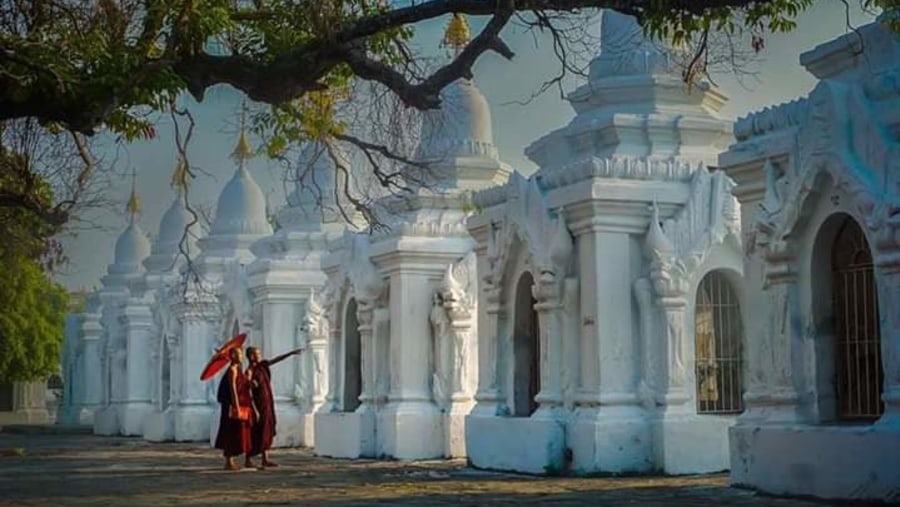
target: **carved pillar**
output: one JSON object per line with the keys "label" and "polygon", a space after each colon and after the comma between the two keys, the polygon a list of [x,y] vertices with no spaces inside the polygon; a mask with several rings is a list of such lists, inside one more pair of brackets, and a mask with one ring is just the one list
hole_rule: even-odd
{"label": "carved pillar", "polygon": [[572,227],[577,239],[576,244],[578,251],[578,272],[582,281],[580,285],[580,303],[579,314],[583,316],[575,336],[579,351],[577,364],[579,381],[575,398],[575,404],[589,406],[596,405],[599,397],[599,358],[596,303],[599,297],[597,281],[599,265],[594,256],[599,247],[600,231],[590,225],[589,220]]}
{"label": "carved pillar", "polygon": [[180,340],[178,334],[163,338],[168,340],[168,357],[162,359],[169,361],[169,374],[170,376],[168,392],[163,393],[164,399],[162,400],[167,409],[179,403],[181,390],[180,385],[182,377],[182,370],[180,364]]}
{"label": "carved pillar", "polygon": [[368,412],[374,410],[374,397],[376,388],[375,367],[375,357],[376,349],[373,342],[374,330],[375,297],[361,295],[357,300],[357,318],[359,325],[361,363],[361,392],[359,399],[361,404],[357,412]]}
{"label": "carved pillar", "polygon": [[650,276],[656,295],[656,305],[662,310],[664,323],[662,336],[666,345],[666,366],[667,376],[665,400],[667,405],[671,406],[685,404],[690,397],[686,389],[685,352],[685,318],[686,302],[685,298],[687,285],[684,275],[679,266],[673,264],[673,259],[667,260],[656,260],[651,263],[651,272]]}
{"label": "carved pillar", "polygon": [[[200,381],[200,373],[216,347],[213,339],[218,327],[214,324],[217,315],[212,305],[202,305],[197,302],[198,308],[181,307],[177,310],[183,331],[181,346],[182,365],[181,366],[182,386],[180,399],[182,405],[207,404],[206,389],[204,383]],[[178,306],[187,306],[193,303],[186,303]]]}
{"label": "carved pillar", "polygon": [[155,333],[151,332],[151,341],[149,349],[149,374],[150,402],[153,407],[157,409],[161,406],[163,398],[161,376],[163,362],[167,359],[162,357],[161,342],[165,339],[160,337]]}
{"label": "carved pillar", "polygon": [[479,325],[478,358],[479,380],[475,398],[479,406],[487,411],[496,410],[502,399],[498,376],[498,355],[499,325],[504,310],[501,301],[501,288],[486,280],[484,293],[484,320],[483,328]]}
{"label": "carved pillar", "polygon": [[[884,413],[877,423],[881,425],[900,426],[900,253],[899,249],[890,253],[894,255],[881,255],[876,260],[876,282],[878,290],[880,321],[881,319],[881,344],[884,378],[882,399],[884,403]],[[900,230],[897,234],[900,241]]]}
{"label": "carved pillar", "polygon": [[392,364],[397,373],[392,376],[399,381],[399,386],[392,386],[392,391],[398,398],[390,401],[431,404],[432,398],[430,387],[431,373],[428,358],[433,357],[430,323],[427,317],[430,312],[434,290],[433,276],[419,270],[399,266],[391,273],[390,284],[391,339],[392,357],[400,359]]}
{"label": "carved pillar", "polygon": [[313,383],[311,391],[311,409],[314,410],[324,404],[329,390],[329,379],[330,379],[327,356],[327,340],[324,334],[311,335],[308,345],[307,357],[309,358],[309,364],[312,374]]}
{"label": "carved pillar", "polygon": [[100,407],[103,401],[103,369],[101,336],[103,330],[99,320],[100,315],[93,313],[86,313],[81,330],[81,339],[83,346],[83,352],[80,358],[82,363],[81,368],[84,376],[83,399],[84,408],[87,412],[80,415],[80,422],[89,424],[93,420],[93,411]]}
{"label": "carved pillar", "polygon": [[[254,290],[255,304],[260,306],[262,336],[254,337],[254,342],[260,343],[263,357],[268,358],[284,353],[297,347],[295,340],[298,306],[302,301],[298,292],[282,293],[261,288]],[[272,388],[276,403],[293,403],[297,379],[298,359],[292,356],[272,369]]]}
{"label": "carved pillar", "polygon": [[657,315],[657,311],[653,303],[654,295],[652,283],[649,278],[644,277],[636,280],[633,285],[633,291],[638,304],[640,313],[641,357],[641,379],[639,390],[642,400],[647,407],[653,407],[660,399],[660,386],[664,384],[659,377],[660,372],[665,370],[660,363],[658,349],[657,329],[655,325]]}
{"label": "carved pillar", "polygon": [[562,325],[562,311],[561,284],[553,273],[545,272],[538,277],[532,289],[532,294],[536,301],[535,308],[539,319],[541,359],[540,357],[541,389],[534,399],[539,403],[541,408],[554,409],[562,405],[561,381],[562,347],[563,332]]}
{"label": "carved pillar", "polygon": [[[755,417],[764,413],[765,418],[771,420],[795,420],[798,416],[796,411],[799,398],[792,373],[792,355],[799,353],[801,337],[794,324],[799,313],[798,302],[797,274],[792,253],[787,250],[783,242],[776,245],[771,245],[765,250],[762,262],[763,282],[761,306],[748,305],[743,308],[767,309],[761,313],[769,318],[757,324],[762,326],[761,332],[747,335],[754,342],[748,343],[747,370],[750,374],[749,384],[744,396],[747,417]],[[749,323],[760,316],[749,315],[743,320]]]}
{"label": "carved pillar", "polygon": [[174,307],[174,313],[181,326],[181,337],[179,349],[179,393],[177,405],[173,407],[174,415],[174,432],[176,441],[195,441],[210,439],[210,424],[215,408],[209,400],[209,392],[215,392],[217,384],[208,386],[207,382],[217,383],[218,377],[206,382],[200,381],[200,374],[215,348],[215,337],[219,333],[221,316],[219,314],[217,302],[208,298],[197,298],[189,296],[187,300],[179,303]]}

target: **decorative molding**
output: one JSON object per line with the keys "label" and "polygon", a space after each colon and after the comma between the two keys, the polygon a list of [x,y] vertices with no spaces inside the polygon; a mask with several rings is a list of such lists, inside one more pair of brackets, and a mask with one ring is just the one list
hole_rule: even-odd
{"label": "decorative molding", "polygon": [[766,262],[765,275],[767,283],[792,278],[793,238],[822,174],[829,174],[835,186],[851,197],[856,217],[871,234],[876,265],[900,264],[900,193],[900,144],[890,134],[890,126],[881,123],[870,100],[873,95],[880,100],[900,93],[895,76],[880,79],[870,86],[823,81],[818,84],[806,101],[797,136],[797,155],[781,172],[770,160],[765,161],[766,192],[752,228],[748,233],[748,254],[759,247]]}
{"label": "decorative molding", "polygon": [[754,113],[738,119],[734,126],[734,134],[737,141],[744,141],[753,137],[784,130],[801,125],[807,115],[808,104],[806,98],[802,98],[774,106],[770,106]]}
{"label": "decorative molding", "polygon": [[[688,182],[696,172],[707,172],[706,163],[699,161],[690,161],[682,159],[654,159],[621,155],[614,155],[609,157],[601,158],[593,156],[579,160],[549,171],[541,169],[530,178],[538,183],[540,190],[547,191],[592,179],[615,179],[653,181]],[[489,208],[506,202],[517,191],[515,178],[524,179],[517,171],[505,185],[497,186],[475,192],[472,198],[473,204],[479,208]]]}

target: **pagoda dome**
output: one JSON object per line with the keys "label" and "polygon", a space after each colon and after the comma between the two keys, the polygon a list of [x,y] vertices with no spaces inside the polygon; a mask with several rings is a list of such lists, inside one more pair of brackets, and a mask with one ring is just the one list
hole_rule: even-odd
{"label": "pagoda dome", "polygon": [[151,248],[149,241],[137,222],[132,221],[119,237],[116,242],[114,264],[124,272],[136,272],[140,270],[141,264],[145,258],[149,256]]}
{"label": "pagoda dome", "polygon": [[467,79],[460,79],[451,84],[441,92],[441,107],[437,110],[426,112],[423,119],[421,138],[418,154],[418,158],[443,158],[471,156],[497,158],[497,150],[493,143],[491,114],[488,102],[474,83]]}
{"label": "pagoda dome", "polygon": [[210,231],[210,236],[235,235],[266,235],[272,233],[272,229],[267,219],[266,202],[263,192],[246,169],[242,164],[220,194],[217,204],[216,215]]}
{"label": "pagoda dome", "polygon": [[184,204],[184,199],[182,195],[178,195],[164,214],[161,220],[158,237],[154,245],[153,252],[159,254],[173,254],[179,252],[179,245],[184,235],[185,230],[193,220],[192,216],[186,208]]}

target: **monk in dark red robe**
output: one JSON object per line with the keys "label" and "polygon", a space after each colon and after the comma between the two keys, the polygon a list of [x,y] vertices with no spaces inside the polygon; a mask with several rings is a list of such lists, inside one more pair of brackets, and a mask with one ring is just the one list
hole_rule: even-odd
{"label": "monk in dark red robe", "polygon": [[296,349],[269,360],[263,360],[259,348],[253,347],[247,347],[247,354],[250,365],[247,371],[248,378],[250,379],[251,391],[254,407],[254,419],[251,429],[252,446],[250,452],[247,456],[247,464],[251,457],[262,454],[262,467],[274,467],[278,465],[269,459],[267,451],[271,448],[276,432],[276,418],[274,398],[271,386],[271,372],[270,367],[293,355],[300,353],[303,349]]}
{"label": "monk in dark red robe", "polygon": [[238,470],[238,466],[235,457],[242,454],[249,455],[252,443],[251,436],[251,422],[252,404],[249,379],[242,371],[241,364],[243,357],[242,351],[238,348],[230,351],[229,356],[231,363],[220,382],[217,394],[218,401],[221,405],[220,423],[214,447],[222,450],[226,461],[225,466],[226,470]]}

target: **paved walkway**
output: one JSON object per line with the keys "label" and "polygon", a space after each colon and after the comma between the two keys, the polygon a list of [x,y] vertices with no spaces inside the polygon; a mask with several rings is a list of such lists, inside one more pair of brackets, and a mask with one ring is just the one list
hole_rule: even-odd
{"label": "paved walkway", "polygon": [[471,470],[461,460],[417,462],[332,460],[314,457],[305,449],[276,450],[272,455],[282,466],[276,469],[226,472],[216,451],[197,444],[151,444],[138,439],[110,438],[79,435],[0,433],[0,505],[108,505],[134,507],[142,505],[327,505],[342,506],[379,504],[384,505],[558,505],[668,507],[705,506],[757,506],[808,507],[824,505],[819,503],[763,497],[748,491],[727,488],[727,476],[614,478],[539,478]]}

